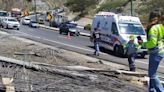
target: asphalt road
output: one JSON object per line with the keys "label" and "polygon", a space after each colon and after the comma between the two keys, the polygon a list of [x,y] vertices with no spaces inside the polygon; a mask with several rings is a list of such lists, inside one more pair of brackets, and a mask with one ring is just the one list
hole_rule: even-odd
{"label": "asphalt road", "polygon": [[[94,50],[93,48],[93,44],[90,42],[88,37],[80,36],[71,36],[71,39],[67,39],[67,35],[60,35],[58,31],[54,31],[42,28],[31,28],[27,26],[21,25],[21,27],[19,31],[10,29],[4,30],[7,32],[13,35],[19,36],[25,38],[31,39],[35,41],[36,41],[49,45],[70,50],[75,51],[80,53],[85,54],[89,56],[95,57],[100,59],[109,61],[121,64],[128,65],[128,63],[127,58],[116,57],[113,53],[113,52],[106,50],[103,51],[100,56],[94,56],[93,54]],[[136,64],[137,68],[143,69],[147,70],[148,66],[148,57],[147,55],[145,59],[136,58]],[[159,68],[158,72],[164,74],[164,64],[163,60],[160,65]]]}

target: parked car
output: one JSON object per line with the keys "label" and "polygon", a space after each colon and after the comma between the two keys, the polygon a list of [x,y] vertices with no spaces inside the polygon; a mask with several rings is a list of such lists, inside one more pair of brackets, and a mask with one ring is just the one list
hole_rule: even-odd
{"label": "parked car", "polygon": [[16,20],[18,19],[11,17],[5,17],[2,21],[2,27],[7,29],[8,28],[17,29],[18,31],[20,27],[20,23]]}
{"label": "parked car", "polygon": [[38,28],[39,26],[37,21],[35,20],[31,20],[29,26],[33,28]]}
{"label": "parked car", "polygon": [[4,27],[2,25],[2,19],[0,19],[0,28]]}
{"label": "parked car", "polygon": [[71,23],[65,23],[61,24],[59,28],[59,32],[60,34],[64,33],[68,34],[69,31],[71,35],[74,35],[79,36],[80,32],[77,28],[77,24]]}
{"label": "parked car", "polygon": [[39,18],[38,21],[39,24],[44,24],[44,22],[43,18]]}
{"label": "parked car", "polygon": [[26,17],[22,19],[22,24],[25,25],[29,25],[30,23],[30,18],[28,17]]}

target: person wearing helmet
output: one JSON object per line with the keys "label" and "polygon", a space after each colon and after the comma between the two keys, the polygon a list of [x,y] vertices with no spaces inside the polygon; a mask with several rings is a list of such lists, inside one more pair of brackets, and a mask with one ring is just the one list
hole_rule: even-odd
{"label": "person wearing helmet", "polygon": [[129,66],[129,70],[135,72],[136,71],[135,60],[135,59],[137,55],[137,45],[134,41],[135,37],[132,35],[128,38],[130,39],[126,45],[127,53]]}
{"label": "person wearing helmet", "polygon": [[150,79],[149,82],[149,92],[164,92],[164,89],[161,83],[160,84],[160,79],[158,78],[156,74],[158,67],[160,63],[160,62],[164,56],[163,41],[162,42],[164,35],[164,22],[162,23],[160,23],[160,21],[164,21],[164,16],[162,19],[160,13],[156,11],[154,11],[150,13],[149,24],[146,31],[147,31],[147,41],[148,42],[144,43],[144,46],[148,49],[149,53],[149,62],[148,75]]}

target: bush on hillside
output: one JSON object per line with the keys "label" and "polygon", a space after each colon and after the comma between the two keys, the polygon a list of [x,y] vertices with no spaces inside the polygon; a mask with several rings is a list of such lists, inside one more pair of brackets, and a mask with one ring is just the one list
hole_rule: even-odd
{"label": "bush on hillside", "polygon": [[91,24],[88,24],[84,26],[84,30],[89,30],[90,32],[91,28]]}

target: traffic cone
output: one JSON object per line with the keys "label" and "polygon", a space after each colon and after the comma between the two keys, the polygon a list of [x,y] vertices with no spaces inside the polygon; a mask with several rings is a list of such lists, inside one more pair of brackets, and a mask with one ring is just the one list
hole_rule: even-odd
{"label": "traffic cone", "polygon": [[71,39],[70,31],[69,33],[68,31],[67,38],[67,39]]}

